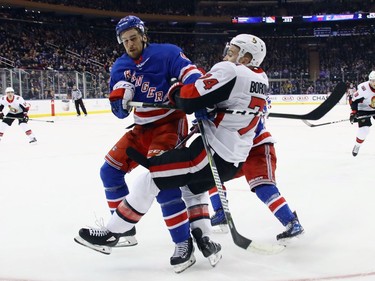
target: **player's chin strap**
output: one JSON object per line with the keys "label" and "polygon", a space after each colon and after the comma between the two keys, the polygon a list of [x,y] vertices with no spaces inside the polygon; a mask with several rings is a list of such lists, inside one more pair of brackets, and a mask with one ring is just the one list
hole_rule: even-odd
{"label": "player's chin strap", "polygon": [[269,244],[256,242],[243,236],[239,234],[234,224],[234,222],[228,206],[228,202],[226,199],[223,187],[218,171],[217,167],[211,152],[209,144],[206,137],[203,124],[201,120],[199,120],[198,125],[201,136],[208,159],[216,187],[217,187],[221,203],[223,207],[224,212],[234,243],[239,247],[251,251],[263,254],[275,254],[280,252],[285,249],[285,246],[277,244]]}

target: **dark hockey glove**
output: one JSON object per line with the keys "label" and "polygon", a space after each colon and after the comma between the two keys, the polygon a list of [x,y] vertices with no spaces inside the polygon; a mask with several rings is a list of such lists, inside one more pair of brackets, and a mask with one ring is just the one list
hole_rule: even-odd
{"label": "dark hockey glove", "polygon": [[4,115],[3,112],[0,112],[0,118],[1,120],[4,119]]}
{"label": "dark hockey glove", "polygon": [[29,119],[27,112],[24,112],[24,115],[22,121],[26,123],[30,120]]}
{"label": "dark hockey glove", "polygon": [[176,82],[170,87],[167,94],[170,102],[173,106],[174,105],[176,104],[175,99],[175,95],[179,93],[181,88],[184,84],[180,82]]}
{"label": "dark hockey glove", "polygon": [[351,124],[352,124],[357,121],[358,121],[357,118],[358,117],[357,112],[358,111],[354,110],[350,113],[350,115],[349,119]]}
{"label": "dark hockey glove", "polygon": [[[208,120],[213,121],[215,117],[215,108],[213,107],[211,108],[205,108],[195,111],[194,114],[196,118],[196,121],[204,120]],[[193,122],[194,123],[195,119]]]}
{"label": "dark hockey glove", "polygon": [[132,109],[132,107],[128,106],[127,107],[127,103],[133,99],[134,95],[134,91],[135,89],[133,84],[126,81],[119,81],[114,85],[113,90],[110,94],[109,97],[111,108],[113,114],[120,119],[123,119],[127,117]]}

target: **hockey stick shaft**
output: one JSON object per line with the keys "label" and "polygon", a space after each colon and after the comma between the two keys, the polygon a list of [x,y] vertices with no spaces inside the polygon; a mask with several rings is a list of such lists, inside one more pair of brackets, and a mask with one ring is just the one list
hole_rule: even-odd
{"label": "hockey stick shaft", "polygon": [[[343,120],[339,120],[328,122],[317,124],[313,124],[309,122],[306,120],[302,120],[304,123],[310,127],[315,127],[327,125],[334,124],[342,122],[350,121],[350,119],[341,119]],[[371,114],[369,115],[365,115],[356,117],[357,120],[363,119],[375,116],[375,114]]]}
{"label": "hockey stick shaft", "polygon": [[[312,111],[306,114],[298,114],[280,113],[270,112],[267,116],[272,117],[291,119],[316,120],[320,119],[334,107],[340,100],[346,91],[346,84],[342,82],[339,82],[328,98],[316,108]],[[128,104],[129,106],[140,107],[165,108],[163,109],[178,109],[170,104],[147,103],[130,101]],[[217,111],[222,112],[229,114],[244,115],[258,115],[263,113],[255,111],[247,110],[239,110],[221,109],[217,109]]]}
{"label": "hockey stick shaft", "polygon": [[203,143],[208,159],[211,170],[214,180],[216,187],[217,187],[220,199],[225,215],[232,237],[235,244],[243,249],[247,249],[252,242],[252,240],[246,238],[239,234],[236,229],[234,223],[233,219],[229,210],[228,203],[226,199],[221,180],[214,160],[206,137],[202,121],[198,121],[198,125]]}
{"label": "hockey stick shaft", "polygon": [[182,147],[194,134],[198,132],[198,127],[196,126],[194,126],[186,137],[179,142],[175,147],[175,149],[178,149]]}
{"label": "hockey stick shaft", "polygon": [[[52,120],[42,120],[29,118],[28,120],[31,121],[36,121],[43,122],[54,123],[54,121]],[[4,119],[8,118],[7,119],[22,120],[23,118],[12,117],[4,116]]]}
{"label": "hockey stick shaft", "polygon": [[264,254],[274,254],[280,252],[286,248],[280,245],[272,245],[256,243],[250,239],[247,238],[238,233],[228,206],[228,202],[226,199],[224,189],[218,172],[217,167],[210,149],[210,147],[206,137],[202,121],[198,121],[198,127],[200,131],[202,140],[208,159],[214,181],[216,186],[218,190],[219,196],[230,231],[232,238],[234,242],[237,246],[246,250],[253,251]]}
{"label": "hockey stick shaft", "polygon": [[309,122],[306,120],[302,120],[304,123],[310,127],[315,127],[327,125],[343,122],[349,121],[349,119],[343,119],[341,120],[340,120],[328,122],[317,124],[313,124]]}
{"label": "hockey stick shaft", "polygon": [[[181,110],[170,104],[149,103],[143,102],[138,102],[130,101],[126,104],[129,106],[147,108],[172,109],[179,110]],[[218,112],[223,112],[228,114],[241,115],[259,115],[263,113],[258,111],[244,110],[239,110],[233,109],[235,110],[225,109],[219,109],[219,108],[215,110]]]}

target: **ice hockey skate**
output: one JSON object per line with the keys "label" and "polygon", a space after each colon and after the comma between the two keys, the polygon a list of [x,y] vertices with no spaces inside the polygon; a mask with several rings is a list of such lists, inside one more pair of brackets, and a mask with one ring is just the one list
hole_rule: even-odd
{"label": "ice hockey skate", "polygon": [[192,238],[190,238],[186,240],[175,245],[175,250],[173,255],[170,259],[170,263],[173,267],[175,272],[177,273],[181,273],[182,272],[193,265],[196,261],[194,254],[194,247],[193,243]]}
{"label": "ice hockey skate", "polygon": [[121,234],[119,234],[119,240],[115,246],[113,247],[125,247],[134,246],[138,244],[136,237],[135,238],[136,232],[136,228],[134,227],[128,231]]}
{"label": "ice hockey skate", "polygon": [[201,236],[203,235],[201,228],[197,228],[192,231],[192,234],[197,244],[198,248],[202,253],[204,257],[206,257],[209,261],[212,267],[215,267],[222,257],[221,250],[221,245],[218,243],[213,242],[210,238],[206,236],[205,237]]}
{"label": "ice hockey skate", "polygon": [[104,227],[99,229],[93,228],[83,228],[79,230],[79,236],[75,237],[74,241],[84,246],[107,255],[111,253],[111,247],[115,246],[118,243],[120,234],[113,233]]}
{"label": "ice hockey skate", "polygon": [[353,147],[352,154],[354,157],[357,156],[358,153],[360,148],[360,145],[357,145],[357,144]]}
{"label": "ice hockey skate", "polygon": [[299,221],[297,215],[294,211],[295,219],[288,223],[286,227],[286,231],[282,232],[282,233],[277,235],[277,240],[283,244],[288,244],[291,240],[292,238],[296,238],[301,236],[304,232],[304,230]]}
{"label": "ice hockey skate", "polygon": [[37,143],[37,139],[34,137],[31,139],[30,139],[29,143],[32,144],[36,144]]}
{"label": "ice hockey skate", "polygon": [[214,215],[210,218],[213,232],[218,233],[228,233],[229,231],[228,226],[223,209],[220,209],[216,211]]}

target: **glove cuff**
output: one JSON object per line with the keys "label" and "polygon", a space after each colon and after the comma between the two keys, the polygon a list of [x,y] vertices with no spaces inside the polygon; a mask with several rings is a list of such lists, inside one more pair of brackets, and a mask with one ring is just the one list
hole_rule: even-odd
{"label": "glove cuff", "polygon": [[110,102],[118,100],[123,98],[125,90],[125,88],[119,88],[114,90],[110,93],[109,98]]}
{"label": "glove cuff", "polygon": [[171,104],[175,106],[176,102],[175,101],[175,95],[179,93],[181,88],[184,84],[181,82],[176,82],[170,87],[167,94],[168,96],[168,98]]}

